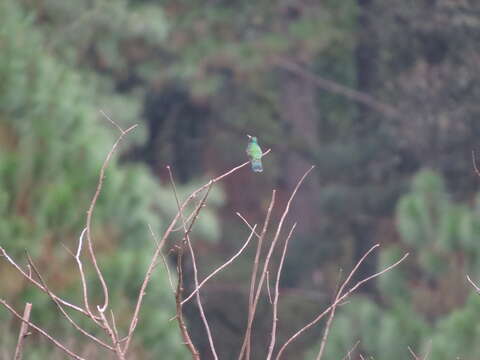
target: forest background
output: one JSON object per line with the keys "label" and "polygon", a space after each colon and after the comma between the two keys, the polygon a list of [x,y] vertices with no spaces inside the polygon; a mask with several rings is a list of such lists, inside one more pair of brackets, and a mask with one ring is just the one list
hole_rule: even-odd
{"label": "forest background", "polygon": [[[340,269],[349,270],[374,243],[381,244],[379,253],[369,259],[357,275],[360,279],[410,251],[410,258],[399,267],[369,285],[338,309],[326,348],[325,359],[340,359],[360,340],[354,356],[398,360],[410,357],[409,348],[432,359],[477,359],[480,352],[480,298],[465,281],[465,274],[480,280],[480,201],[477,178],[472,163],[472,150],[480,149],[480,2],[473,0],[300,0],[258,1],[130,0],[0,0],[0,245],[21,261],[27,248],[55,290],[70,297],[80,290],[71,257],[63,246],[75,248],[103,161],[118,131],[98,111],[102,109],[123,128],[138,123],[111,164],[95,215],[95,241],[117,309],[125,309],[125,318],[117,318],[119,326],[126,322],[153,248],[148,225],[160,233],[177,210],[165,166],[171,165],[182,197],[206,180],[246,160],[246,134],[256,135],[264,149],[273,149],[264,160],[264,173],[256,174],[245,168],[215,187],[192,235],[201,273],[206,275],[240,247],[249,232],[236,212],[257,223],[264,217],[272,189],[278,189],[278,201],[284,204],[299,178],[312,164],[317,166],[297,195],[288,220],[299,222],[290,246],[281,283],[279,342],[283,342],[333,299]],[[254,252],[251,248],[238,262],[203,289],[204,304],[221,358],[230,359],[237,357],[245,325],[249,278]],[[172,316],[176,311],[165,270],[159,268],[148,292],[131,358],[189,359]],[[97,352],[61,320],[48,296],[34,290],[0,257],[0,295],[20,310],[26,301],[33,302],[32,320],[95,359]],[[270,305],[265,298],[255,322],[251,357],[261,359],[269,342]],[[11,359],[17,335],[18,321],[0,310],[0,358]],[[323,332],[320,325],[290,347],[286,359],[314,358]],[[206,359],[210,357],[207,339],[194,304],[185,308],[192,339]],[[34,334],[25,348],[24,359],[62,358],[62,353]]]}

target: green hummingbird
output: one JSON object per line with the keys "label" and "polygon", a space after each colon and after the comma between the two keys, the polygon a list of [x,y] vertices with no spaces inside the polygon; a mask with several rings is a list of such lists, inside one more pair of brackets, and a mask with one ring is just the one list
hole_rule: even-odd
{"label": "green hummingbird", "polygon": [[255,172],[262,172],[263,168],[261,159],[262,155],[262,150],[258,144],[258,142],[257,137],[247,135],[250,140],[247,147],[246,151],[248,156],[249,156],[251,163],[252,170]]}

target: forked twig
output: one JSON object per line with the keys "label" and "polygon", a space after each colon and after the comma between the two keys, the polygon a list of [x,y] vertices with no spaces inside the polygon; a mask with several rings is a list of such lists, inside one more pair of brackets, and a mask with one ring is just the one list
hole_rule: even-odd
{"label": "forked twig", "polygon": [[53,292],[49,288],[35,264],[29,254],[27,252],[27,258],[30,265],[34,272],[41,282],[43,286],[47,289],[47,293],[55,304],[63,316],[80,332],[95,342],[104,347],[112,351],[115,351],[115,349],[96,337],[92,335],[85,330],[81,327],[73,320],[54,296]]}
{"label": "forked twig", "polygon": [[271,339],[267,356],[267,360],[270,360],[272,356],[276,341],[276,334],[278,318],[278,311],[279,289],[280,279],[287,250],[289,241],[296,227],[297,223],[294,223],[285,241],[277,273],[275,284],[275,293],[273,303],[272,326]]}
{"label": "forked twig", "polygon": [[177,261],[177,266],[178,278],[176,294],[176,316],[184,343],[192,354],[193,360],[199,360],[200,356],[198,351],[194,345],[191,339],[189,334],[188,329],[183,318],[182,300],[183,286],[183,269],[182,264],[183,250],[184,252],[183,246],[178,246]]}
{"label": "forked twig", "polygon": [[[146,292],[146,289],[152,275],[158,259],[165,243],[174,229],[177,222],[180,218],[180,210],[172,220],[169,225],[158,244],[151,259],[138,295],[136,304],[130,325],[124,348],[124,352],[126,353],[134,331],[138,322],[138,317],[143,301],[144,296]],[[191,193],[188,197],[182,204],[181,208],[184,212],[185,207],[201,192],[217,182],[250,164],[250,160],[243,163],[231,169],[217,177],[211,180]],[[267,155],[272,150],[268,149],[262,156]]]}
{"label": "forked twig", "polygon": [[255,232],[256,225],[255,225],[252,230],[247,240],[237,253],[232,256],[232,257],[219,267],[216,269],[201,282],[195,289],[191,294],[182,301],[182,305],[183,305],[191,299],[203,286],[209,280],[218,273],[224,269],[234,261],[244,250],[247,247]]}
{"label": "forked twig", "polygon": [[71,357],[78,360],[86,360],[72,351],[71,351],[41,328],[37,326],[30,321],[25,319],[12,308],[4,299],[0,299],[0,303],[6,308],[15,316],[30,327],[40,333],[51,342],[60,349],[66,353]]}
{"label": "forked twig", "polygon": [[[29,281],[43,292],[49,294],[46,288],[32,277],[31,268],[28,275],[9,255],[5,250],[5,249],[0,246],[0,253],[23,277]],[[77,311],[88,317],[90,317],[89,313],[80,307],[70,303],[67,301],[55,295],[54,296],[60,303]]]}
{"label": "forked twig", "polygon": [[119,126],[102,111],[101,113],[120,130],[121,134],[116,140],[104,161],[100,170],[100,174],[96,190],[92,199],[88,211],[87,209],[86,229],[87,241],[89,254],[103,290],[104,300],[103,306],[98,308],[99,312],[104,312],[108,306],[109,298],[108,288],[100,268],[97,262],[95,253],[93,247],[93,241],[91,231],[91,225],[94,209],[102,188],[106,169],[111,158],[117,147],[124,137],[127,134],[138,126],[137,124],[134,125],[125,130],[124,130]]}
{"label": "forked twig", "polygon": [[353,346],[348,352],[342,360],[351,360],[351,356],[352,354],[355,350],[358,345],[359,345],[360,341],[361,340],[357,340],[357,341]]}
{"label": "forked twig", "polygon": [[260,277],[253,302],[250,308],[247,323],[247,327],[245,332],[244,339],[238,360],[242,360],[245,353],[246,360],[249,360],[250,350],[250,341],[253,322],[258,302],[265,277],[268,270],[270,259],[276,245],[286,217],[290,209],[291,203],[301,185],[310,172],[315,168],[312,165],[299,180],[287,202],[285,209],[281,217],[275,234],[265,259],[263,270]]}
{"label": "forked twig", "polygon": [[[198,289],[199,287],[198,275],[198,271],[196,263],[195,254],[191,242],[189,235],[194,223],[197,218],[200,211],[203,207],[205,203],[210,191],[213,184],[208,187],[206,193],[195,211],[195,216],[190,224],[188,230],[185,222],[185,218],[181,207],[171,169],[167,165],[167,169],[169,173],[171,183],[175,198],[181,218],[184,230],[184,237],[183,241],[186,241],[192,259],[192,263],[194,272],[194,277],[195,287]],[[205,327],[210,347],[215,360],[218,360],[218,356],[216,352],[210,328],[202,305],[199,291],[197,290],[196,295],[196,299],[202,321]]]}
{"label": "forked twig", "polygon": [[[397,266],[402,262],[408,257],[409,253],[406,253],[403,257],[393,264],[382,270],[357,282],[356,284],[342,295],[332,304],[320,314],[316,318],[299,330],[287,340],[283,346],[280,349],[275,359],[279,360],[286,348],[304,332],[308,329],[316,324],[327,314],[340,304],[362,285],[367,282],[389,271],[393,268]],[[379,244],[376,244],[366,252],[366,254],[358,261],[356,265],[352,270],[342,286],[340,292],[341,293],[354,274],[365,259],[373,250],[379,246]]]}

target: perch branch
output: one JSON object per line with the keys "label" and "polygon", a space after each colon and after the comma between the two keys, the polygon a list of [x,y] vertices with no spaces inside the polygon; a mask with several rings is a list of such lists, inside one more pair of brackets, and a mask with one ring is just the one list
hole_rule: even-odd
{"label": "perch branch", "polygon": [[[172,220],[157,246],[152,257],[138,295],[137,301],[130,325],[128,334],[126,340],[124,351],[126,353],[133,333],[136,327],[141,306],[143,302],[143,298],[146,292],[146,289],[164,245],[171,233],[174,229],[177,222],[180,218],[180,212],[177,212],[176,216]],[[182,212],[190,201],[196,197],[199,193],[215,183],[230,175],[251,163],[247,161],[242,164],[233,168],[219,176],[211,180],[191,193],[187,199],[182,203]],[[267,155],[272,150],[268,149],[262,156]]]}

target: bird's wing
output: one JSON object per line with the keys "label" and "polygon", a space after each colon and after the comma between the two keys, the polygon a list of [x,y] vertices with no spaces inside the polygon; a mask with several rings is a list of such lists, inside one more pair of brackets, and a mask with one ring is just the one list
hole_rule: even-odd
{"label": "bird's wing", "polygon": [[262,151],[259,145],[257,144],[252,143],[249,147],[249,154],[252,158],[257,160],[262,158]]}

